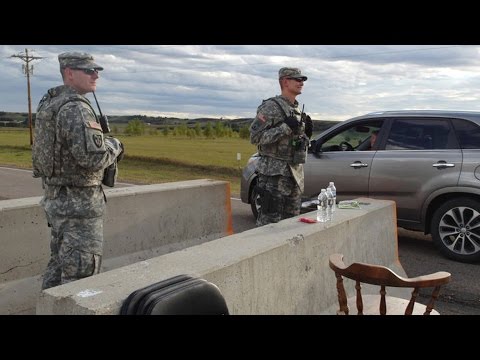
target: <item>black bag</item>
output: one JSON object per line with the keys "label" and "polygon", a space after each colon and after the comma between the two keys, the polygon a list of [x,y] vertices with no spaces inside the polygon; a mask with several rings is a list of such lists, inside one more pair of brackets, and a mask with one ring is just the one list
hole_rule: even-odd
{"label": "black bag", "polygon": [[186,275],[179,275],[174,277],[135,291],[125,300],[122,306],[120,314],[125,315],[229,315],[228,308],[224,298],[217,286],[203,279],[196,278]]}

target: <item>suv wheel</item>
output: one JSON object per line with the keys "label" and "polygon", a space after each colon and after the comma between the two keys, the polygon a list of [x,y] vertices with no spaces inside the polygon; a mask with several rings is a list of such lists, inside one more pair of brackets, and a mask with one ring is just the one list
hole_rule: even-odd
{"label": "suv wheel", "polygon": [[447,201],[434,212],[432,219],[431,230],[434,243],[445,256],[451,259],[462,262],[472,262],[480,260],[480,202],[467,198],[459,198]]}
{"label": "suv wheel", "polygon": [[250,195],[250,202],[252,213],[255,219],[257,220],[261,205],[260,204],[260,195],[257,193],[256,188],[256,182],[252,184],[252,189]]}

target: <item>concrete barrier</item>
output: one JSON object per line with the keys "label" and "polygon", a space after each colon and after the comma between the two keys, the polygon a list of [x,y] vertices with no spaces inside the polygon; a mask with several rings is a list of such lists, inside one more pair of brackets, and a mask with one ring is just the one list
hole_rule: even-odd
{"label": "concrete barrier", "polygon": [[[43,291],[37,305],[37,314],[118,314],[122,304],[129,294],[140,288],[180,274],[188,274],[204,278],[216,284],[223,293],[231,314],[321,314],[330,309],[334,315],[337,302],[336,281],[334,273],[328,266],[329,254],[340,252],[344,254],[346,263],[355,261],[370,262],[390,267],[400,275],[405,276],[405,272],[398,260],[397,232],[395,203],[386,200],[358,199],[370,203],[359,210],[339,209],[335,212],[333,220],[327,223],[307,224],[299,221],[300,216],[232,235],[116,269],[91,277]],[[347,292],[353,294],[353,284],[345,283]],[[316,211],[301,216],[316,217]]]}
{"label": "concrete barrier", "polygon": [[[180,182],[109,189],[105,191],[107,196],[107,207],[104,225],[105,242],[104,247],[104,258],[102,262],[102,271],[106,271],[232,234],[232,224],[230,198],[230,188],[228,182],[203,179]],[[32,197],[20,199],[0,201],[0,298],[0,314],[28,314],[35,313],[35,306],[41,285],[41,278],[49,259],[50,230],[47,225],[43,209],[38,205],[41,197]]]}

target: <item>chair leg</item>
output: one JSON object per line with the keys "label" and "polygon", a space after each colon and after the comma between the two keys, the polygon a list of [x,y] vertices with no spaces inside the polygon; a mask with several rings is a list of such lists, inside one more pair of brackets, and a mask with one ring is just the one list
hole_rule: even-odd
{"label": "chair leg", "polygon": [[349,309],[347,303],[347,298],[343,283],[343,279],[341,275],[336,273],[335,272],[336,279],[337,277],[337,282],[336,286],[337,286],[338,299],[340,308],[337,314],[342,313],[346,315],[350,314],[349,313]]}
{"label": "chair leg", "polygon": [[424,315],[430,315],[431,312],[434,306],[434,304],[439,294],[441,286],[436,286],[433,291],[432,294],[431,298],[428,304],[427,305]]}
{"label": "chair leg", "polygon": [[414,288],[411,298],[407,307],[405,311],[405,315],[412,315],[414,307],[419,290],[419,288]]}
{"label": "chair leg", "polygon": [[357,307],[358,315],[363,315],[363,302],[361,292],[361,283],[360,281],[356,281],[356,286],[355,284],[356,292],[356,303]]}
{"label": "chair leg", "polygon": [[381,296],[380,302],[380,306],[379,311],[380,309],[380,315],[386,315],[386,310],[387,312],[386,305],[386,292],[384,284],[383,286],[382,284],[380,292]]}

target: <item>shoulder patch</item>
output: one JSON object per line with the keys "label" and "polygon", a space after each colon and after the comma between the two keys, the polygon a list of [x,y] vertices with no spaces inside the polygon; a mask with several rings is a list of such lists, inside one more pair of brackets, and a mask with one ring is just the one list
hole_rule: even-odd
{"label": "shoulder patch", "polygon": [[257,116],[257,118],[263,122],[267,121],[266,120],[265,116],[261,113],[258,113]]}
{"label": "shoulder patch", "polygon": [[92,121],[87,121],[86,124],[87,127],[90,128],[96,129],[101,131],[102,129],[100,124],[96,122]]}

